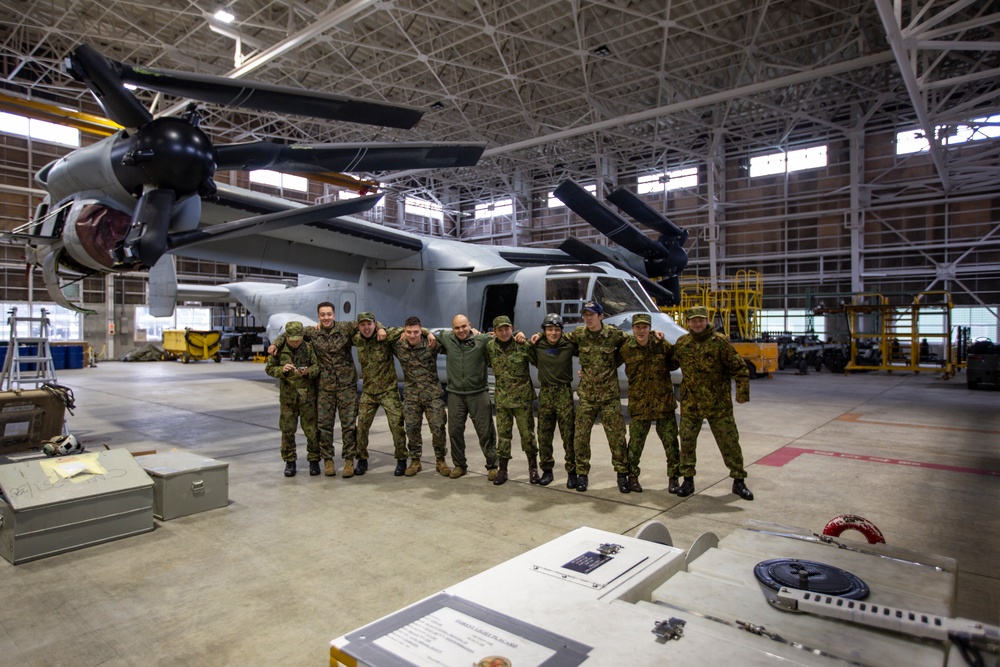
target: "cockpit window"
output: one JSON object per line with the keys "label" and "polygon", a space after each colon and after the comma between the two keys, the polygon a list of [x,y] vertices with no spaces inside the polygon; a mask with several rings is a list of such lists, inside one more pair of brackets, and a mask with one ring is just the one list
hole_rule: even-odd
{"label": "cockpit window", "polygon": [[560,315],[567,324],[583,322],[578,308],[586,300],[591,276],[580,276],[582,277],[552,278],[546,280],[546,314],[554,313]]}
{"label": "cockpit window", "polygon": [[633,291],[625,280],[608,277],[598,277],[595,283],[593,293],[593,298],[603,305],[605,316],[616,315],[625,312],[647,312],[650,308]]}
{"label": "cockpit window", "polygon": [[626,281],[640,301],[646,304],[648,310],[655,312],[659,310],[659,308],[655,302],[642,287],[638,281],[632,280]]}

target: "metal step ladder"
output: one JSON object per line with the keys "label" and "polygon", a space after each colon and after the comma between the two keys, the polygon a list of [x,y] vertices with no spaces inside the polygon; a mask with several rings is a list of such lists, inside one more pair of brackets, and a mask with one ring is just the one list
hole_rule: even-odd
{"label": "metal step ladder", "polygon": [[[12,307],[9,313],[8,323],[10,327],[9,346],[0,377],[0,389],[7,391],[28,388],[38,388],[44,383],[57,381],[49,340],[49,329],[50,323],[47,310],[42,308],[40,317],[18,317],[16,307]],[[28,336],[18,336],[18,324],[28,324]],[[22,346],[35,346],[36,352],[32,354],[22,354],[20,348]],[[22,370],[22,364],[35,368]]]}

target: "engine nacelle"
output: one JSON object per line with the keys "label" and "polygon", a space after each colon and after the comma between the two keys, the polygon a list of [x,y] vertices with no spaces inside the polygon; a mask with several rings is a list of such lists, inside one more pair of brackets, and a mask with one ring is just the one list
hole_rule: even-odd
{"label": "engine nacelle", "polygon": [[60,259],[60,264],[74,271],[91,270],[103,273],[117,270],[114,265],[112,251],[118,242],[127,234],[131,221],[131,212],[126,212],[98,200],[89,198],[77,198],[67,210],[62,230],[62,237],[64,245],[63,255]]}

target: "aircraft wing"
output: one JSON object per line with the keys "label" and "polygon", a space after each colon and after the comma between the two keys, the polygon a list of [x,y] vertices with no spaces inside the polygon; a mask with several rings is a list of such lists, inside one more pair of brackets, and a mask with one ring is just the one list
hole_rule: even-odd
{"label": "aircraft wing", "polygon": [[[424,246],[423,237],[347,216],[301,224],[296,226],[227,240],[203,242],[177,251],[177,255],[267,269],[345,280],[357,279],[365,261],[372,258],[388,261],[397,261],[420,253]],[[217,199],[203,202],[200,230],[256,215],[261,215],[305,207],[299,203],[219,183]]]}

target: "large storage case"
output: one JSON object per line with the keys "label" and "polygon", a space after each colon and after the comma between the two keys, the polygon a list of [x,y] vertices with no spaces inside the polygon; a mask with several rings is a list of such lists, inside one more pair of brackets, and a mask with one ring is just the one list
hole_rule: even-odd
{"label": "large storage case", "polygon": [[153,530],[153,482],[127,450],[110,450],[65,457],[25,461],[0,466],[0,556],[15,564]]}
{"label": "large storage case", "polygon": [[40,448],[42,442],[62,433],[65,413],[65,403],[55,394],[41,389],[0,392],[0,454],[23,451],[33,448]]}
{"label": "large storage case", "polygon": [[223,462],[181,450],[174,450],[166,452],[140,456],[135,458],[154,481],[154,516],[161,520],[168,520],[204,511],[223,507],[228,504],[228,463]]}

